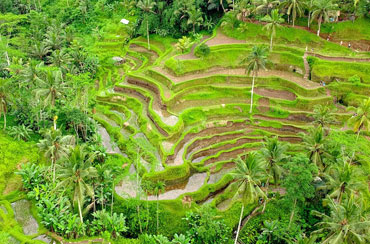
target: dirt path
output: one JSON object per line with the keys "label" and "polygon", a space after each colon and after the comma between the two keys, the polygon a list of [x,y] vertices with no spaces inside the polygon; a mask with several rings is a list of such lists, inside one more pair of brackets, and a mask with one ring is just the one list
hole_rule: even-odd
{"label": "dirt path", "polygon": [[215,37],[207,41],[206,44],[209,46],[213,46],[227,44],[238,44],[243,43],[241,44],[246,44],[246,41],[244,40],[238,40],[227,36],[220,31],[218,31]]}
{"label": "dirt path", "polygon": [[[214,75],[245,75],[245,69],[241,68],[233,69],[228,69],[217,67],[215,67],[203,72],[190,74],[186,74],[182,76],[174,76],[164,69],[156,67],[156,71],[160,72],[176,83],[179,83],[195,79],[203,78]],[[266,71],[259,71],[258,77],[267,77],[274,76],[294,82],[303,87],[307,89],[315,89],[321,86],[317,83],[307,80],[300,76],[291,72],[286,71],[274,70],[268,70]]]}
{"label": "dirt path", "polygon": [[305,55],[307,54],[307,56],[312,56],[317,57],[324,60],[331,61],[348,62],[370,62],[370,58],[356,58],[340,57],[336,57],[326,56],[319,54],[311,52],[306,52]]}

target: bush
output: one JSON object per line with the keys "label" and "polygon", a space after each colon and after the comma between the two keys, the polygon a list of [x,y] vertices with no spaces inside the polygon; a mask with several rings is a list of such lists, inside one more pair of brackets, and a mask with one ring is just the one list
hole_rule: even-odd
{"label": "bush", "polygon": [[196,48],[194,55],[195,53],[195,56],[200,57],[208,56],[210,54],[210,50],[209,46],[204,43],[200,45]]}
{"label": "bush", "polygon": [[196,244],[211,243],[230,243],[231,239],[231,229],[226,226],[223,220],[218,220],[216,217],[216,211],[209,206],[205,205],[205,207],[201,208],[200,212],[191,212],[187,213],[185,220],[187,223],[189,229],[186,234],[192,239],[192,243]]}
{"label": "bush", "polygon": [[348,82],[355,83],[356,84],[361,83],[361,79],[357,74],[353,76],[348,79]]}

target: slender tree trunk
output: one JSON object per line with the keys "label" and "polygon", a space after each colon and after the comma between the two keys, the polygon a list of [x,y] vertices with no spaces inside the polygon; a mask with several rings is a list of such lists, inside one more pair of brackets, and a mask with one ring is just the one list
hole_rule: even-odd
{"label": "slender tree trunk", "polygon": [[157,194],[157,204],[156,208],[157,206],[156,212],[156,216],[157,224],[156,222],[157,226],[156,224],[157,229],[156,227],[157,233],[158,235],[159,223],[159,194]]}
{"label": "slender tree trunk", "polygon": [[318,21],[318,27],[317,36],[320,36],[320,32],[321,26],[322,17],[320,14],[320,17]]}
{"label": "slender tree trunk", "polygon": [[252,113],[253,103],[254,86],[255,80],[255,76],[256,76],[254,72],[253,74],[252,85],[251,94],[251,98],[250,109],[250,113]]}
{"label": "slender tree trunk", "polygon": [[272,51],[273,40],[273,36],[271,33],[270,42],[270,51]]}
{"label": "slender tree trunk", "polygon": [[4,111],[3,115],[4,119],[4,125],[3,130],[6,130],[6,125],[7,121],[6,118],[6,114]]}
{"label": "slender tree trunk", "polygon": [[83,220],[81,206],[80,200],[78,197],[78,206],[80,218],[81,223],[83,223]]}
{"label": "slender tree trunk", "polygon": [[[363,126],[359,126],[361,127],[358,129],[356,140],[356,144],[357,144],[359,137],[361,129],[359,129]],[[351,158],[351,163],[352,163],[355,153],[355,152],[354,150]]]}
{"label": "slender tree trunk", "polygon": [[147,18],[147,38],[148,46],[148,50],[150,50],[150,46],[149,33],[149,22],[148,24],[149,20]]}
{"label": "slender tree trunk", "polygon": [[8,54],[7,50],[6,52],[5,50],[5,54],[8,66],[10,66],[10,60]]}
{"label": "slender tree trunk", "polygon": [[237,244],[238,242],[238,238],[240,230],[242,220],[244,208],[244,204],[242,204],[241,212],[238,225],[237,231],[235,239],[234,244]]}
{"label": "slender tree trunk", "polygon": [[264,201],[264,205],[262,211],[263,214],[264,212],[266,207],[268,195],[269,185],[269,179],[268,177],[266,184],[266,191],[265,192],[266,196],[266,200]]}
{"label": "slender tree trunk", "polygon": [[289,222],[288,228],[289,230],[292,221],[295,213],[295,209],[297,201],[297,199],[295,199],[294,202],[293,210],[292,211]]}

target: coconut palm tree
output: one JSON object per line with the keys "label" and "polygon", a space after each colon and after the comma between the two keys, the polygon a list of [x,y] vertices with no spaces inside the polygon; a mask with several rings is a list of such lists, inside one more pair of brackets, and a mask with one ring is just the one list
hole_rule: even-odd
{"label": "coconut palm tree", "polygon": [[193,8],[188,13],[189,17],[187,23],[188,25],[192,25],[193,32],[195,35],[195,28],[196,26],[200,27],[202,24],[204,20],[202,16],[202,12],[197,9]]}
{"label": "coconut palm tree", "polygon": [[309,129],[308,134],[302,133],[299,134],[301,137],[303,141],[302,143],[306,150],[308,151],[311,162],[316,164],[319,169],[323,170],[325,167],[323,160],[324,155],[328,155],[325,150],[325,145],[327,141],[324,135],[323,128],[320,126],[317,127]]}
{"label": "coconut palm tree", "polygon": [[350,195],[359,192],[363,188],[362,186],[366,184],[360,169],[356,165],[351,164],[349,160],[342,160],[328,169],[327,172],[323,173],[323,177],[326,182],[324,188],[331,191],[329,196],[332,198],[336,198],[337,202],[341,203],[344,194]]}
{"label": "coconut palm tree", "polygon": [[331,123],[335,122],[335,117],[333,114],[333,112],[329,106],[319,104],[314,106],[314,111],[313,109],[314,115],[313,113],[314,123],[318,125],[319,125],[323,128],[330,125]]}
{"label": "coconut palm tree", "polygon": [[10,89],[10,85],[9,81],[1,79],[0,80],[0,116],[3,115],[4,126],[3,127],[4,131],[6,129],[7,117],[6,117],[8,110],[8,105],[11,92]]}
{"label": "coconut palm tree", "polygon": [[[266,163],[267,167],[267,171],[268,175],[273,177],[275,185],[276,186],[281,176],[281,174],[283,170],[280,164],[284,162],[287,158],[287,157],[286,153],[288,149],[288,145],[281,142],[280,143],[277,136],[269,138],[265,138],[265,141],[262,148],[259,151],[259,155],[264,162]],[[266,189],[268,188],[269,184],[269,179],[268,177],[266,184]]]}
{"label": "coconut palm tree", "polygon": [[260,187],[262,180],[266,178],[266,164],[257,156],[255,152],[250,153],[243,159],[239,157],[236,161],[236,168],[235,172],[230,173],[236,181],[229,187],[237,186],[237,191],[234,198],[241,196],[242,207],[238,226],[235,240],[234,244],[236,244],[238,239],[245,204],[252,203],[259,199],[259,197],[267,197]]}
{"label": "coconut palm tree", "polygon": [[[151,0],[140,0],[137,5],[138,7],[148,15],[149,13],[154,13],[153,10],[157,3]],[[146,17],[147,27],[147,36],[148,48],[150,51],[149,28],[149,20],[148,16],[147,16]]]}
{"label": "coconut palm tree", "polygon": [[242,60],[241,64],[246,64],[245,71],[248,75],[252,72],[253,77],[252,81],[251,96],[250,113],[252,113],[253,101],[253,95],[254,89],[255,79],[258,75],[258,72],[262,69],[266,69],[266,65],[268,62],[267,55],[268,57],[268,51],[266,47],[260,46],[254,46],[252,49],[251,53],[246,58]]}
{"label": "coconut palm tree", "polygon": [[254,10],[255,13],[262,14],[269,14],[271,9],[272,9],[280,4],[280,1],[276,0],[255,0],[257,1],[252,1],[255,6],[257,6]]}
{"label": "coconut palm tree", "polygon": [[304,5],[303,0],[286,0],[281,4],[281,8],[286,9],[288,17],[288,22],[289,24],[290,15],[292,18],[292,25],[294,28],[295,24],[295,21],[297,17],[297,16],[301,17],[304,11],[303,6]]}
{"label": "coconut palm tree", "polygon": [[81,223],[83,223],[83,215],[82,210],[84,205],[85,197],[90,196],[93,200],[92,204],[86,207],[87,212],[94,204],[94,190],[90,182],[94,179],[98,177],[97,170],[91,165],[94,160],[94,154],[90,154],[86,151],[85,147],[76,146],[70,154],[70,155],[61,159],[58,168],[58,178],[60,181],[57,185],[55,189],[72,189],[73,194],[72,199],[73,205],[77,205]]}
{"label": "coconut palm tree", "polygon": [[356,113],[349,119],[348,124],[352,126],[353,126],[353,131],[358,134],[357,135],[357,140],[361,131],[361,130],[366,131],[370,131],[370,98],[366,99],[368,100],[365,99],[358,108],[351,107],[347,110],[353,111]]}
{"label": "coconut palm tree", "polygon": [[44,79],[39,78],[37,79],[39,88],[35,89],[34,92],[35,94],[37,99],[44,98],[43,102],[44,106],[45,107],[49,105],[52,105],[50,106],[54,108],[56,99],[64,94],[64,92],[67,87],[63,80],[63,76],[61,71],[60,70],[56,70],[54,71],[48,71],[44,78]]}
{"label": "coconut palm tree", "polygon": [[64,71],[68,70],[68,66],[71,64],[72,60],[71,56],[70,56],[64,48],[63,48],[59,50],[56,50],[53,52],[51,54],[48,58],[48,61],[54,66],[60,68]]}
{"label": "coconut palm tree", "polygon": [[323,219],[317,225],[319,229],[313,232],[312,235],[316,236],[321,236],[325,234],[321,243],[325,244],[330,243],[370,243],[369,229],[370,227],[370,217],[368,213],[364,211],[363,205],[361,199],[357,199],[352,195],[342,203],[336,203],[330,197],[328,203],[330,209],[330,213],[329,215],[315,211],[313,213]]}
{"label": "coconut palm tree", "polygon": [[55,130],[52,129],[48,130],[42,131],[43,139],[41,139],[37,145],[44,154],[45,158],[50,158],[51,160],[52,165],[51,166],[53,174],[53,183],[55,180],[55,175],[56,161],[60,159],[61,157],[66,156],[69,151],[70,148],[74,146],[75,142],[75,140],[74,136],[69,135],[63,136],[61,131],[59,129]]}
{"label": "coconut palm tree", "polygon": [[159,226],[159,195],[165,191],[165,183],[161,181],[157,181],[152,184],[152,189],[151,189],[153,193],[156,197],[157,198],[156,221],[157,232],[158,234]]}
{"label": "coconut palm tree", "polygon": [[29,88],[35,85],[37,80],[37,78],[39,78],[41,73],[40,70],[44,65],[43,61],[37,64],[31,60],[29,60],[29,62],[26,66],[20,73],[22,80],[19,82],[21,82],[21,86]]}
{"label": "coconut palm tree", "polygon": [[317,36],[319,36],[320,35],[321,25],[322,22],[328,22],[329,20],[329,16],[333,14],[334,14],[334,12],[338,7],[338,5],[333,3],[333,1],[331,0],[315,0],[313,4],[313,7],[314,9],[311,16],[311,22],[315,19],[317,19],[318,23],[318,27]]}
{"label": "coconut palm tree", "polygon": [[50,52],[50,45],[48,45],[45,43],[40,42],[40,43],[35,44],[30,51],[31,56],[37,58],[41,60],[43,60],[45,56],[47,56]]}
{"label": "coconut palm tree", "polygon": [[273,43],[273,37],[275,37],[276,33],[276,29],[281,27],[281,25],[279,25],[285,21],[279,13],[279,10],[275,9],[271,11],[271,17],[270,15],[266,15],[262,20],[268,22],[263,28],[264,29],[266,29],[270,35],[270,51],[272,51]]}

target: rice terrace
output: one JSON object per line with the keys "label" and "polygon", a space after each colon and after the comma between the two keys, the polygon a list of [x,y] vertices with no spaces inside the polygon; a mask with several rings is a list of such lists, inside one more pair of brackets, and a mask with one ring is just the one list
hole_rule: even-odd
{"label": "rice terrace", "polygon": [[1,0],[0,5],[0,244],[91,243],[114,244],[245,244],[250,243],[345,244],[370,243],[370,2],[366,0],[56,0]]}

